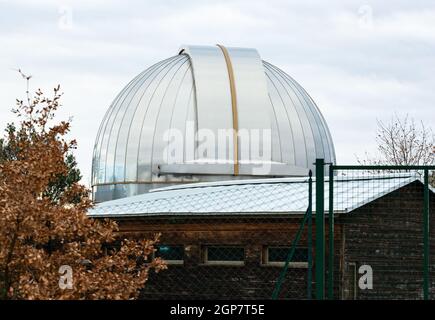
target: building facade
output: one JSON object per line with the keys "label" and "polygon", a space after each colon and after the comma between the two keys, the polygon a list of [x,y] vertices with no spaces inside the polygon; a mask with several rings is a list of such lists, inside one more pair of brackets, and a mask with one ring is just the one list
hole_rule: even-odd
{"label": "building facade", "polygon": [[[177,55],[161,61],[139,74],[118,94],[102,120],[95,143],[92,170],[93,199],[98,204],[88,214],[95,219],[108,218],[118,221],[121,236],[142,239],[162,234],[155,254],[168,262],[168,269],[157,275],[152,274],[141,295],[144,299],[270,299],[308,205],[308,175],[317,159],[324,159],[326,163],[335,163],[334,145],[326,121],[311,97],[293,78],[277,67],[263,60],[255,49],[217,46],[182,46]],[[379,176],[363,173],[361,177],[333,176],[338,192],[334,194],[334,297],[344,299],[422,299],[423,267],[423,188],[420,177],[409,173]],[[308,262],[316,252],[309,230],[315,235],[315,230],[305,226],[281,290],[280,298],[306,299],[313,296],[310,290],[316,286]],[[361,266],[369,266],[373,272],[373,288],[363,290],[359,284]],[[433,213],[435,204],[432,189],[430,199],[430,233],[434,232]],[[434,257],[432,253],[430,290],[434,290]]]}
{"label": "building facade", "polygon": [[[94,217],[110,217],[118,221],[122,236],[141,239],[150,238],[157,233],[161,233],[158,255],[168,261],[168,269],[158,274],[152,274],[141,295],[145,299],[267,299],[271,297],[291,245],[300,226],[306,208],[308,193],[307,179],[288,178],[237,182],[191,185],[168,188],[134,197],[128,201],[123,199],[102,203],[90,214]],[[334,258],[335,262],[334,295],[337,299],[421,299],[423,294],[423,185],[417,177],[400,175],[396,177],[336,179],[342,190],[358,189],[358,199],[351,192],[336,197],[335,201]],[[313,224],[313,246],[308,245],[308,226],[305,227],[281,291],[280,298],[303,299],[308,298],[308,247],[315,257],[315,228]],[[363,265],[369,265],[373,270],[373,289],[363,290],[358,287],[359,269]],[[435,197],[431,191],[431,211],[430,231],[432,235],[435,230],[434,219]],[[431,270],[432,279],[431,290],[435,288],[433,266]],[[312,276],[312,288],[315,288],[314,265]],[[432,237],[431,248],[433,254],[435,244]],[[432,253],[431,267],[435,263]],[[326,231],[326,242],[329,236]]]}

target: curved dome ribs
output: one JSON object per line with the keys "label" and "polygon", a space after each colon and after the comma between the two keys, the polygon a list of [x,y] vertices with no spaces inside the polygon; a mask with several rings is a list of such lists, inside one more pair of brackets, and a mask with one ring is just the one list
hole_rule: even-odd
{"label": "curved dome ribs", "polygon": [[[285,87],[278,78],[276,74],[272,73],[269,69],[266,68],[266,74],[269,80],[270,84],[275,90],[279,98],[280,104],[278,104],[278,101],[272,102],[272,106],[281,106],[285,113],[287,121],[284,121],[284,119],[278,118],[276,120],[278,123],[283,122],[282,126],[278,126],[278,131],[285,131],[281,133],[284,137],[291,138],[291,150],[287,157],[284,158],[284,162],[287,162],[298,166],[297,158],[296,154],[299,153],[296,149],[302,147],[300,146],[305,146],[305,140],[302,145],[295,142],[295,139],[299,139],[304,138],[303,129],[300,118],[295,108],[288,108],[287,105],[295,105],[291,97],[285,89]],[[307,165],[306,161],[303,165]],[[287,98],[286,101],[283,99]]]}
{"label": "curved dome ribs", "polygon": [[[288,78],[291,86],[297,95],[300,102],[304,107],[306,113],[310,119],[309,125],[312,131],[316,137],[315,139],[316,145],[316,154],[318,158],[325,158],[330,159],[324,147],[326,144],[324,134],[322,134],[323,126],[324,125],[320,120],[317,113],[313,110],[314,106],[307,104],[307,96],[301,92],[299,84],[295,83],[293,79],[289,76],[285,74],[280,70],[276,70],[284,77]],[[315,122],[318,125],[314,125]]]}
{"label": "curved dome ribs", "polygon": [[[118,168],[115,167],[115,157],[117,149],[117,142],[119,133],[122,128],[122,120],[130,108],[134,106],[132,102],[133,100],[140,91],[146,92],[152,82],[164,69],[159,66],[158,67],[145,74],[125,95],[118,107],[112,121],[107,142],[106,167],[105,178],[107,182],[116,182],[116,175]],[[166,66],[174,63],[170,59],[166,64]],[[146,86],[145,84],[151,77],[151,81]]]}
{"label": "curved dome ribs", "polygon": [[126,121],[126,125],[127,129],[124,133],[122,139],[125,140],[123,151],[125,152],[120,152],[119,160],[121,169],[123,169],[124,181],[138,181],[137,170],[137,164],[142,126],[143,126],[143,122],[156,89],[156,88],[160,86],[161,82],[166,76],[168,71],[172,69],[178,62],[177,56],[176,56],[169,59],[165,65],[160,66],[156,72],[152,72],[144,82],[142,86],[145,87],[140,93],[131,98],[134,103],[132,103],[133,109],[130,110],[130,120]]}
{"label": "curved dome ribs", "polygon": [[[125,118],[120,119],[121,123],[120,130],[118,131],[117,140],[115,147],[116,153],[113,164],[113,177],[115,181],[125,181],[126,172],[128,169],[130,175],[132,171],[132,180],[137,182],[138,176],[134,171],[137,161],[134,161],[134,157],[139,160],[138,154],[140,149],[141,143],[140,138],[138,144],[133,144],[133,148],[129,148],[131,145],[129,140],[131,131],[134,135],[138,132],[131,130],[135,123],[133,122],[137,115],[137,110],[142,106],[142,102],[146,103],[145,96],[147,92],[153,92],[149,101],[142,121],[144,121],[157,89],[161,88],[162,81],[167,79],[168,72],[179,65],[181,59],[171,59],[167,65],[163,68],[160,68],[158,72],[152,75],[143,82],[146,83],[146,88],[138,95],[138,91],[132,96],[129,105],[133,107],[133,108],[125,110],[124,116],[129,112],[129,118],[125,121],[125,125],[121,125]],[[132,164],[134,164],[130,170],[131,163],[126,161],[130,154],[133,159]],[[145,126],[143,122],[138,128],[142,129]],[[157,82],[157,84],[153,91],[152,86]],[[138,137],[143,137],[140,133]],[[119,139],[121,142],[118,147]],[[135,103],[131,103],[134,99]],[[138,147],[136,152],[137,145]]]}
{"label": "curved dome ribs", "polygon": [[103,124],[100,129],[102,133],[100,143],[96,150],[96,154],[98,154],[97,167],[95,172],[93,172],[94,178],[98,179],[101,184],[101,179],[105,182],[109,182],[109,179],[107,177],[107,151],[112,130],[113,126],[114,117],[116,117],[126,98],[135,86],[139,91],[142,79],[147,78],[147,75],[151,74],[158,68],[168,62],[171,59],[169,58],[158,63],[152,66],[140,74],[129,83],[119,94],[111,106],[106,114]]}
{"label": "curved dome ribs", "polygon": [[[147,90],[145,90],[139,95],[134,97],[137,101],[134,109],[131,113],[131,118],[126,123],[127,131],[124,138],[126,143],[121,144],[120,157],[119,162],[120,170],[123,170],[123,176],[121,175],[115,176],[116,179],[125,179],[128,173],[128,180],[136,181],[139,179],[137,169],[137,163],[139,163],[140,155],[140,147],[142,136],[142,129],[151,104],[155,96],[157,90],[162,87],[162,81],[167,79],[167,74],[180,64],[180,59],[173,58],[164,68],[161,68],[158,73],[150,76],[150,80],[147,86]],[[143,116],[138,116],[138,111],[140,107],[144,108],[145,112]],[[152,92],[147,104],[147,96],[149,92]],[[136,121],[137,118],[138,123],[133,125],[133,121]],[[140,129],[138,137],[135,136],[139,131],[135,131]],[[146,108],[143,107],[146,103]],[[135,140],[132,143],[131,139]]]}
{"label": "curved dome ribs", "polygon": [[[317,105],[312,98],[303,87],[298,84],[299,88],[303,91],[308,98],[310,102],[313,106],[315,109],[315,114],[317,114],[321,119],[323,126],[322,124],[322,129],[324,129],[326,134],[327,141],[327,145],[330,147],[326,150],[329,150],[329,156],[330,162],[335,163],[336,163],[336,159],[335,150],[331,133],[330,132],[329,128],[325,119],[323,115]],[[297,83],[294,79],[292,80],[296,83]]]}
{"label": "curved dome ribs", "polygon": [[[171,108],[169,121],[169,125],[167,126],[167,130],[176,129],[180,130],[181,132],[185,132],[185,128],[182,130],[173,124],[174,119],[174,113],[179,110],[182,111],[187,111],[190,101],[192,95],[193,87],[193,83],[190,85],[185,85],[186,77],[192,78],[192,70],[190,64],[188,63],[180,82],[179,82],[177,90],[175,95],[174,102],[170,108]],[[187,112],[185,112],[186,117],[180,117],[181,119],[185,119],[182,125],[184,127],[187,120]],[[184,108],[176,108],[177,104],[187,106]],[[169,147],[170,143],[171,142],[167,141],[165,146]],[[168,162],[168,156],[167,154],[167,158],[162,160]],[[183,104],[183,99],[187,103]],[[186,57],[186,58],[188,62],[188,57]]]}
{"label": "curved dome ribs", "polygon": [[[175,105],[176,105],[178,93],[186,74],[189,69],[188,58],[184,57],[183,61],[172,76],[165,90],[159,107],[157,112],[154,130],[152,138],[149,161],[151,165],[151,175],[153,171],[157,171],[157,166],[163,162],[168,162],[163,157],[164,148],[168,146],[168,142],[164,141],[162,138],[166,130],[171,129],[168,125],[170,117],[168,117],[169,113],[167,109],[174,109]],[[180,71],[183,66],[187,66],[186,70]],[[161,139],[156,143],[155,145],[156,139]],[[172,92],[172,96],[167,92]],[[175,94],[174,91],[170,89],[175,89]]]}
{"label": "curved dome ribs", "polygon": [[[125,161],[122,157],[126,157],[132,152],[128,149],[128,140],[118,146],[119,137],[122,135],[122,139],[127,140],[127,134],[135,123],[136,119],[136,112],[141,105],[145,94],[153,91],[153,86],[160,84],[159,79],[164,79],[166,74],[164,71],[173,67],[177,63],[176,59],[172,58],[167,60],[164,64],[157,66],[149,71],[137,84],[137,86],[133,88],[125,95],[124,99],[120,104],[113,121],[110,135],[114,138],[113,141],[108,140],[108,155],[106,159],[106,165],[108,170],[106,170],[106,180],[109,182],[121,182],[126,180],[123,176],[124,170],[129,166],[125,166]],[[124,121],[126,114],[129,114],[128,121]],[[133,177],[132,181],[136,181],[138,177]],[[137,129],[142,128],[138,124]]]}
{"label": "curved dome ribs", "polygon": [[[98,131],[93,151],[92,182],[94,200],[98,202],[144,193],[153,188],[181,182],[214,181],[233,179],[244,179],[254,176],[305,176],[316,158],[324,158],[328,162],[335,162],[335,152],[332,138],[324,117],[311,97],[295,80],[279,68],[261,59],[256,49],[207,46],[184,46],[179,54],[159,62],[142,72],[126,85],[116,97],[105,114]],[[259,143],[260,153],[266,154],[264,142],[249,136],[249,145],[240,140],[241,135],[227,136],[227,146],[217,145],[210,159],[198,153],[199,142],[194,136],[186,138],[188,126],[193,126],[194,135],[202,129],[210,130],[218,138],[218,130],[238,129],[243,130],[270,130],[270,159],[252,153],[252,143]],[[181,163],[169,164],[169,156],[163,152],[172,143],[163,135],[171,129],[178,130],[183,137]],[[269,163],[271,169],[266,173],[254,174],[252,168],[261,163]],[[195,145],[194,154],[189,153],[186,146]],[[229,82],[229,72],[233,73],[232,93]],[[237,127],[232,121],[237,112]],[[231,63],[232,71],[226,67],[227,62]],[[238,141],[236,151],[233,143]]]}
{"label": "curved dome ribs", "polygon": [[[195,81],[192,73],[191,76],[193,80],[187,106],[187,110],[185,116],[183,125],[184,131],[182,129],[183,137],[186,137],[187,133],[187,124],[189,120],[192,124],[193,122],[194,132],[198,132],[198,115],[196,95]],[[188,159],[188,155],[185,148],[183,148],[183,161],[186,162],[191,159]],[[196,151],[198,147],[198,142],[194,140],[194,147]],[[196,152],[193,156],[197,156]],[[192,71],[192,67],[191,70]]]}
{"label": "curved dome ribs", "polygon": [[[279,127],[276,108],[272,102],[272,98],[270,92],[268,92],[269,101],[271,105],[272,109],[272,118],[271,125],[272,137],[271,137],[273,141],[277,140],[278,142],[276,145],[272,144],[272,159],[277,159],[277,161],[281,162],[285,161],[283,160],[282,147],[281,149],[282,141],[280,131],[281,130],[278,130]],[[267,76],[269,81],[267,82],[270,82],[270,77],[269,77],[266,72],[266,76]],[[292,138],[292,143],[294,143],[293,140]],[[288,120],[288,116],[287,114],[287,118]]]}
{"label": "curved dome ribs", "polygon": [[[265,62],[265,65],[269,68],[274,71],[277,77],[281,78],[285,85],[285,90],[289,96],[293,95],[292,104],[287,104],[287,108],[291,109],[294,108],[298,114],[297,117],[301,124],[302,131],[302,135],[298,135],[299,139],[301,137],[306,148],[306,155],[312,154],[316,154],[317,157],[322,157],[323,152],[319,152],[324,149],[320,146],[319,139],[320,134],[319,134],[316,123],[313,123],[313,119],[311,111],[309,106],[307,106],[303,103],[304,99],[289,80],[281,73],[279,69],[269,63]],[[309,167],[311,166],[308,159],[306,159],[306,166]],[[302,143],[299,141],[300,145]]]}
{"label": "curved dome ribs", "polygon": [[[107,141],[109,132],[106,130],[109,125],[110,121],[115,110],[118,102],[125,93],[127,91],[131,89],[131,85],[137,82],[147,71],[144,71],[129,83],[118,95],[115,99],[106,113],[103,121],[100,127],[97,140],[95,147],[95,158],[94,162],[95,164],[95,168],[93,172],[93,180],[105,180],[106,162]],[[92,183],[95,184],[95,182]]]}

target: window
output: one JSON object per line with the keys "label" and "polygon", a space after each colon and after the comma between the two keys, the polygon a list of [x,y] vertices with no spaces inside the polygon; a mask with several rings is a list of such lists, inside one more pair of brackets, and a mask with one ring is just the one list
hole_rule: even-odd
{"label": "window", "polygon": [[160,245],[155,249],[157,249],[154,255],[155,257],[159,257],[169,264],[183,264],[184,260],[184,246],[161,245]]}
{"label": "window", "polygon": [[[265,247],[263,250],[263,264],[268,265],[278,266],[282,266],[285,264],[286,260],[291,248],[289,247]],[[290,267],[298,268],[304,268],[308,267],[308,248],[297,247],[289,264]]]}
{"label": "window", "polygon": [[203,253],[204,263],[207,264],[232,265],[243,265],[244,261],[245,251],[243,247],[227,246],[208,246],[203,248]]}

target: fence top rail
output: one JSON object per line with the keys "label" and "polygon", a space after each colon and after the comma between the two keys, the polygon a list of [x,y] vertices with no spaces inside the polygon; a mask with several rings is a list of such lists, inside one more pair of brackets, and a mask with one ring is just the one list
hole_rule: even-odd
{"label": "fence top rail", "polygon": [[435,170],[435,165],[331,165],[332,169],[337,170]]}

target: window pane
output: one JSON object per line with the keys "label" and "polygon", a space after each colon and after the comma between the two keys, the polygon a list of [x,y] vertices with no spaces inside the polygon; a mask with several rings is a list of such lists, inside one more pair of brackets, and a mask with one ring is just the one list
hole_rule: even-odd
{"label": "window pane", "polygon": [[[273,248],[268,248],[268,261],[271,262],[285,262],[290,251],[290,247],[271,247]],[[308,259],[308,252],[307,248],[296,248],[296,249],[292,258],[291,262],[306,262]]]}
{"label": "window pane", "polygon": [[244,261],[244,248],[242,247],[208,247],[207,250],[207,260],[210,261]]}
{"label": "window pane", "polygon": [[183,260],[184,258],[184,247],[182,246],[172,246],[160,245],[162,246],[158,246],[155,256],[158,257],[162,258],[164,260]]}

